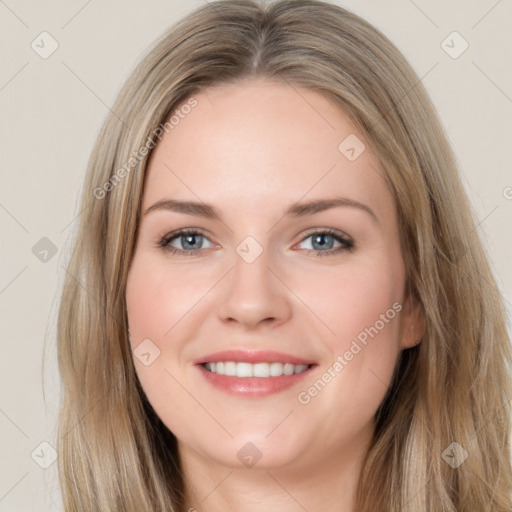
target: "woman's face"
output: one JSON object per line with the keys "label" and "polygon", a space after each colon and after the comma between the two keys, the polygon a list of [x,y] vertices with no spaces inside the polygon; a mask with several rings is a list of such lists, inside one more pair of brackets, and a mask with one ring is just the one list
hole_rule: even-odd
{"label": "woman's face", "polygon": [[242,84],[217,86],[195,96],[197,106],[184,110],[154,150],[147,173],[137,245],[128,278],[126,296],[131,341],[136,369],[146,395],[162,421],[178,437],[181,454],[234,467],[308,467],[363,450],[373,434],[373,416],[386,394],[400,350],[414,344],[421,334],[406,293],[405,270],[400,248],[398,222],[393,198],[385,183],[383,169],[367,142],[339,108],[314,91],[253,79]]}

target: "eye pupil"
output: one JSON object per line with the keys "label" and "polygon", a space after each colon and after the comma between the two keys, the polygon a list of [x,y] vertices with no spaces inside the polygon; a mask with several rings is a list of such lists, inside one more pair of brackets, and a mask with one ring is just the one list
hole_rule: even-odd
{"label": "eye pupil", "polygon": [[332,243],[330,244],[325,241],[325,237],[329,237],[332,239],[331,235],[327,234],[318,234],[314,236],[313,241],[313,247],[317,244],[319,245],[321,249],[325,249],[326,246],[330,246],[327,248],[332,248]]}
{"label": "eye pupil", "polygon": [[[202,235],[189,234],[182,237],[185,241],[185,242],[183,245],[183,247],[187,247],[189,245],[194,246],[197,241],[196,242],[196,237],[200,236]],[[195,247],[190,247],[193,248]]]}

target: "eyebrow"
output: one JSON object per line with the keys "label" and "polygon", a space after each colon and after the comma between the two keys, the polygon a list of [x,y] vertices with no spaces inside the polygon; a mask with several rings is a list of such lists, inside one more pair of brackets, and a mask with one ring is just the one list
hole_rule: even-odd
{"label": "eyebrow", "polygon": [[[371,208],[364,204],[351,199],[340,197],[319,199],[301,203],[293,203],[286,211],[284,216],[298,217],[302,217],[315,214],[336,207],[353,207],[365,212],[371,216],[374,221],[378,222],[378,218]],[[146,209],[144,215],[157,210],[163,210],[198,216],[210,219],[221,220],[221,216],[218,210],[213,206],[204,202],[188,201],[184,201],[172,199],[163,199],[158,201]]]}

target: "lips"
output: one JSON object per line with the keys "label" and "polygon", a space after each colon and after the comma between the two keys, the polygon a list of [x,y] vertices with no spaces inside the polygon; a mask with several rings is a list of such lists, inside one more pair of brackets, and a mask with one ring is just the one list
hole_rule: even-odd
{"label": "lips", "polygon": [[250,398],[263,397],[289,389],[298,383],[318,366],[314,361],[288,354],[271,351],[228,350],[207,355],[194,361],[204,379],[215,388],[231,395]]}

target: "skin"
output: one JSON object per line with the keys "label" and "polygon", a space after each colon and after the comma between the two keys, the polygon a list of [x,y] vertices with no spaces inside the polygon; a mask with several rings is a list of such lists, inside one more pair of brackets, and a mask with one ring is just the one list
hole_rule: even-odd
{"label": "skin", "polygon": [[[156,146],[148,166],[137,245],[127,280],[126,298],[132,349],[148,338],[161,353],[148,367],[134,357],[138,377],[157,414],[177,438],[186,484],[187,506],[202,511],[234,510],[255,511],[353,511],[354,493],[362,461],[373,435],[373,417],[387,391],[400,350],[413,346],[424,332],[421,314],[408,298],[395,204],[383,178],[385,172],[372,150],[341,109],[316,92],[262,79],[251,79],[235,84],[216,86],[194,96],[199,104]],[[230,348],[273,350],[316,361],[318,365],[299,385],[265,398],[247,398],[228,395],[208,384],[192,361],[202,356]],[[307,405],[299,402],[298,393],[307,390],[351,345],[352,341],[397,303],[402,308]],[[293,203],[340,196],[362,203],[374,212],[376,219],[362,209],[348,206],[336,207],[302,217],[285,217],[284,212]],[[158,208],[144,215],[152,204],[167,198],[205,202],[219,210],[222,221]],[[198,228],[204,236],[191,241],[194,254],[173,254],[158,244],[167,234],[186,228]],[[354,249],[333,253],[342,243],[327,235],[325,252],[320,257],[311,231],[321,232],[329,228],[353,239]],[[338,150],[339,143],[354,133],[367,147],[353,162]],[[235,249],[250,234],[264,251],[254,262],[248,264]],[[252,469],[240,462],[236,453],[250,441],[262,455]],[[174,248],[191,251],[186,239],[178,237],[170,242]]]}

